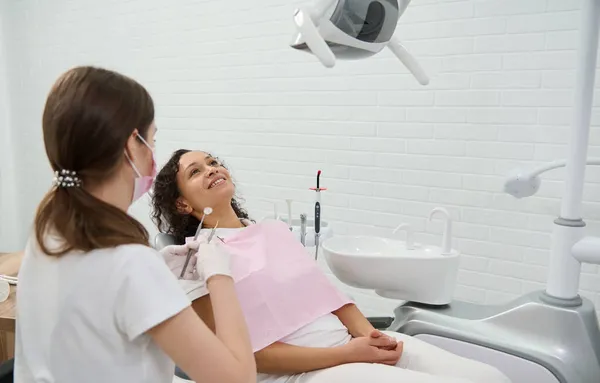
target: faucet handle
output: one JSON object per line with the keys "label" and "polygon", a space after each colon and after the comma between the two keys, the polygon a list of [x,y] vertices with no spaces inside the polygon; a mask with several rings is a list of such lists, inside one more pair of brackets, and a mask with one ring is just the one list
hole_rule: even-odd
{"label": "faucet handle", "polygon": [[392,234],[396,234],[399,230],[404,229],[406,232],[406,248],[410,250],[414,249],[413,232],[412,228],[409,224],[403,223],[402,223],[394,230]]}
{"label": "faucet handle", "polygon": [[451,248],[452,224],[452,220],[449,212],[445,208],[437,207],[432,210],[429,217],[429,221],[431,222],[433,218],[436,214],[440,214],[444,216],[445,225],[443,234],[442,249],[442,254],[450,254],[452,249]]}

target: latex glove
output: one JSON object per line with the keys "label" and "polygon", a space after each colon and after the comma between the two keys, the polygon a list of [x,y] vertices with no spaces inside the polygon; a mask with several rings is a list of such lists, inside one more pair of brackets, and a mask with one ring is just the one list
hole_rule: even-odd
{"label": "latex glove", "polygon": [[217,241],[211,241],[211,243],[201,243],[196,256],[197,259],[196,266],[197,271],[201,279],[207,282],[212,277],[216,275],[231,276],[230,261],[231,257],[228,251]]}
{"label": "latex glove", "polygon": [[192,280],[198,280],[199,276],[196,270],[196,265],[197,259],[195,255],[199,247],[200,243],[199,241],[192,241],[184,245],[171,245],[165,247],[159,251],[170,270],[179,278],[187,257],[189,250],[192,250],[192,255],[186,269],[183,279]]}

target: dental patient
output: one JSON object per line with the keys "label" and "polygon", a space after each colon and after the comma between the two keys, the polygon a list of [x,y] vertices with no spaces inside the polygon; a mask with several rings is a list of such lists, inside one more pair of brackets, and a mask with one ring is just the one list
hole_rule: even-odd
{"label": "dental patient", "polygon": [[[479,362],[461,357],[404,334],[377,331],[353,303],[327,281],[324,275],[308,256],[297,260],[299,266],[290,263],[289,272],[293,276],[296,267],[306,270],[302,277],[293,279],[285,291],[271,294],[244,294],[251,278],[234,278],[241,305],[250,309],[258,307],[264,310],[294,313],[293,323],[302,325],[285,332],[282,323],[262,323],[254,317],[247,319],[253,342],[259,383],[324,383],[341,382],[352,383],[379,382],[432,383],[436,382],[455,383],[481,382],[490,383],[510,383],[509,379],[495,368]],[[243,251],[266,262],[277,262],[277,257],[269,257],[267,253],[274,248],[266,242],[288,243],[290,251],[281,251],[281,257],[291,257],[299,251],[289,232],[284,224],[266,223],[254,224],[235,196],[235,186],[228,171],[218,159],[205,152],[197,151],[177,150],[157,175],[153,193],[153,219],[161,231],[172,234],[180,244],[196,233],[204,208],[211,206],[213,213],[205,217],[201,233],[206,237],[206,233],[217,225],[216,236],[220,241],[238,243],[241,254],[231,253],[232,271],[238,262],[249,262]],[[209,295],[201,276],[196,274],[193,256],[181,284],[185,289],[195,311],[214,332],[215,328]],[[172,271],[179,277],[186,258],[184,252],[165,260]],[[313,318],[310,313],[319,313],[317,306],[322,309],[329,306],[331,310]],[[271,231],[272,237],[260,237],[260,228]],[[304,316],[304,306],[289,306],[292,301],[307,305]],[[312,295],[312,301],[303,295],[308,292]],[[316,304],[314,297],[325,303]],[[270,340],[265,345],[260,341],[266,339]]]}

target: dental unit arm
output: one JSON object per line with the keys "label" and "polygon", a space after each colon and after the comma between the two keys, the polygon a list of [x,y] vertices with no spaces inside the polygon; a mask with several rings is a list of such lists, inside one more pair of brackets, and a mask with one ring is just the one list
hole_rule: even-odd
{"label": "dental unit arm", "polygon": [[[541,182],[540,175],[551,170],[567,166],[567,160],[560,160],[545,164],[528,171],[521,169],[516,169],[512,171],[510,176],[506,180],[504,186],[504,191],[509,194],[518,199],[525,198],[535,195],[540,188]],[[600,237],[585,237],[574,244],[570,251],[572,256],[581,263],[600,264]],[[585,161],[584,165],[600,165],[600,158],[590,158]]]}
{"label": "dental unit arm", "polygon": [[398,58],[421,85],[429,84],[429,78],[415,57],[403,46],[401,42],[394,34],[398,21],[408,6],[411,0],[381,0],[377,1],[361,0],[320,0],[311,8],[297,8],[294,14],[294,22],[297,32],[291,44],[293,48],[311,53],[327,68],[335,66],[336,59],[352,60],[371,56],[387,48]]}
{"label": "dental unit arm", "polygon": [[[568,156],[566,160],[553,163],[535,170],[529,178],[534,179],[543,172],[562,166],[566,167],[564,189],[559,217],[555,220],[551,246],[548,278],[545,292],[550,299],[555,299],[575,305],[581,304],[581,298],[578,293],[582,262],[596,264],[600,264],[600,240],[596,238],[584,238],[584,229],[586,225],[582,218],[582,203],[586,164],[599,164],[597,159],[588,160],[588,152],[591,118],[593,104],[600,25],[600,0],[584,0],[582,4],[579,46],[577,53],[576,81],[574,91],[574,103],[572,115]],[[518,194],[510,186],[519,185],[519,177],[512,175],[505,187],[506,192],[513,195]],[[535,194],[539,187],[539,180],[531,182],[529,190],[520,196],[524,197]]]}
{"label": "dental unit arm", "polygon": [[[505,182],[504,187],[505,192],[519,199],[532,196],[539,190],[541,183],[540,175],[548,171],[567,166],[567,160],[560,160],[545,164],[528,171],[521,169],[517,169],[513,170]],[[591,158],[585,161],[587,165],[600,165],[600,158]]]}

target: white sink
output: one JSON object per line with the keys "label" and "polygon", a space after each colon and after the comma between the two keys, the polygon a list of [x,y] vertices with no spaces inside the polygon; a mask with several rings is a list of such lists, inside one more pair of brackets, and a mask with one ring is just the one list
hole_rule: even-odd
{"label": "white sink", "polygon": [[434,305],[443,305],[451,302],[454,291],[459,263],[459,254],[455,249],[443,255],[441,247],[416,245],[413,249],[407,249],[404,241],[395,240],[377,237],[357,236],[335,236],[326,240],[322,244],[323,253],[330,268],[338,279],[349,286],[365,289],[375,290],[378,295],[388,298],[411,301]]}

